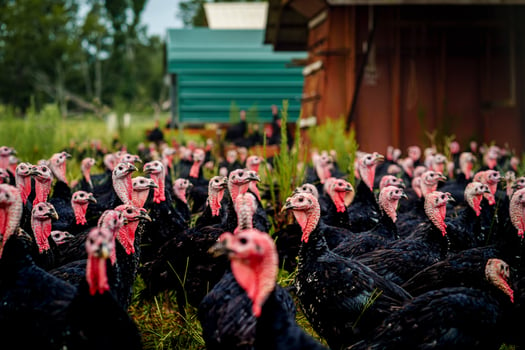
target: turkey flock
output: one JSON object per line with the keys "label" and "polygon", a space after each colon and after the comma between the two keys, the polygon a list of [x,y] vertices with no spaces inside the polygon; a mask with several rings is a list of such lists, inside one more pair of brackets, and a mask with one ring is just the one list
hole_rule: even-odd
{"label": "turkey flock", "polygon": [[[0,147],[0,337],[5,344],[16,344],[16,348],[63,349],[144,349],[143,337],[129,310],[132,300],[150,301],[163,292],[175,293],[178,311],[184,317],[188,305],[196,308],[206,349],[500,349],[501,345],[525,346],[525,333],[521,333],[521,321],[525,313],[525,265],[522,261],[525,224],[525,179],[519,172],[520,160],[499,146],[471,147],[463,153],[457,143],[452,143],[446,157],[433,146],[422,151],[417,145],[409,147],[405,158],[400,150],[389,147],[385,155],[358,151],[351,174],[339,168],[334,151],[314,151],[305,166],[305,179],[278,208],[269,206],[270,190],[261,185],[260,167],[271,170],[271,162],[254,155],[230,152],[219,168],[210,147],[169,147],[132,154],[124,150],[104,154],[101,158],[80,158],[82,178],[69,183],[66,176],[69,153],[61,151],[34,165],[17,159],[14,147]],[[295,322],[298,307],[318,336],[314,337]],[[279,270],[288,272],[294,281],[285,287],[278,283]],[[274,227],[276,214],[287,218],[283,227]],[[105,172],[91,173],[96,164],[103,164]],[[205,177],[205,168],[218,170],[211,178]],[[138,290],[136,278],[143,280]],[[355,177],[355,188],[348,180]]]}

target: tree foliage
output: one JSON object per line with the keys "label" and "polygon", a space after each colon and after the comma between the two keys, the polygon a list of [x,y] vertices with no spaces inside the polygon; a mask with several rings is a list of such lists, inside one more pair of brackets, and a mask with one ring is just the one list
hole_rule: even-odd
{"label": "tree foliage", "polygon": [[163,64],[164,44],[159,37],[148,37],[140,19],[147,0],[0,0],[0,103],[13,106],[23,114],[33,100],[37,109],[49,102],[56,102],[63,116],[79,111],[102,112],[104,106],[113,107],[117,102],[129,109],[149,109],[160,104],[166,93],[163,83],[164,68]]}

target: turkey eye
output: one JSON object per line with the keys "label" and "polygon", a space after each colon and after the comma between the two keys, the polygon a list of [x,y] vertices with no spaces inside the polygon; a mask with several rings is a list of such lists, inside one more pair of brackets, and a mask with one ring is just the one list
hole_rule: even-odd
{"label": "turkey eye", "polygon": [[132,210],[130,209],[128,209],[125,211],[129,214],[133,213],[132,212]]}
{"label": "turkey eye", "polygon": [[40,168],[42,169],[42,171],[46,172],[48,170],[47,167],[43,166],[45,167]]}
{"label": "turkey eye", "polygon": [[299,198],[299,202],[303,202],[305,200],[302,198],[303,197]]}
{"label": "turkey eye", "polygon": [[240,237],[239,242],[244,245],[245,244],[248,242],[246,238],[241,238]]}
{"label": "turkey eye", "polygon": [[239,176],[243,177],[241,176],[243,176],[243,172],[239,172]]}

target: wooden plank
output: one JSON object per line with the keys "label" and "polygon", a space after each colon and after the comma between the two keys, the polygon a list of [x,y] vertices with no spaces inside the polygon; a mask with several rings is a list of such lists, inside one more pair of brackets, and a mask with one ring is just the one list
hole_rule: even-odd
{"label": "wooden plank", "polygon": [[[400,147],[400,134],[401,112],[401,57],[400,30],[398,26],[395,26],[392,30],[394,51],[392,58],[392,68],[391,72],[392,76],[391,78],[392,84],[391,88],[392,96],[392,124],[391,128],[392,132],[392,143],[394,147]],[[398,21],[399,18],[399,8],[394,15]]]}

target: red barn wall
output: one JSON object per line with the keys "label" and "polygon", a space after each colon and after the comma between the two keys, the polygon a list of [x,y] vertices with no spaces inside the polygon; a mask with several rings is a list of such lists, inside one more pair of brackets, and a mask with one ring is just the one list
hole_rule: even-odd
{"label": "red barn wall", "polygon": [[[464,149],[472,138],[485,143],[495,142],[520,152],[524,149],[524,129],[523,92],[525,43],[518,39],[525,33],[523,22],[514,20],[524,13],[524,7],[452,6],[375,6],[376,31],[374,36],[375,54],[375,74],[365,75],[360,88],[354,84],[364,56],[363,46],[369,35],[369,6],[330,7],[325,20],[309,31],[309,61],[323,60],[323,69],[305,78],[303,116],[315,115],[321,123],[327,118],[346,117],[349,113],[354,92],[359,88],[354,122],[361,150],[384,152],[389,144],[404,150],[411,144],[427,145],[429,141],[426,132],[438,131],[438,142],[453,133]],[[513,104],[507,101],[511,95],[510,78],[512,74],[516,76],[516,98]],[[511,71],[509,58],[513,44],[515,48],[515,72]]]}

